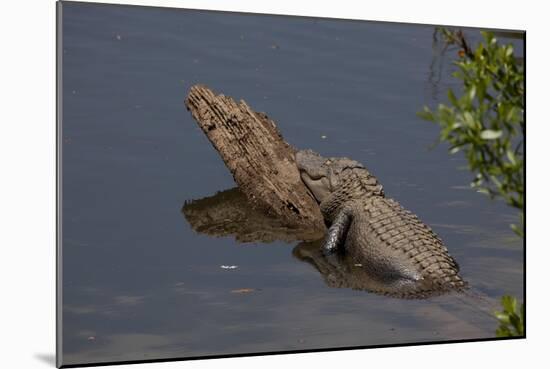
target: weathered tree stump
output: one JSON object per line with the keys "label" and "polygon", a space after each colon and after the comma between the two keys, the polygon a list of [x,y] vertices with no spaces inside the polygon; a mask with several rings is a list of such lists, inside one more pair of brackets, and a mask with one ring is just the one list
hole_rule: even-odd
{"label": "weathered tree stump", "polygon": [[295,149],[285,142],[273,121],[264,114],[253,111],[245,101],[236,102],[230,97],[216,94],[206,86],[195,85],[190,90],[185,103],[187,108],[219,154],[241,190],[253,207],[279,220],[288,227],[309,228],[314,236],[310,239],[321,237],[326,229],[318,206],[302,182],[294,160]]}

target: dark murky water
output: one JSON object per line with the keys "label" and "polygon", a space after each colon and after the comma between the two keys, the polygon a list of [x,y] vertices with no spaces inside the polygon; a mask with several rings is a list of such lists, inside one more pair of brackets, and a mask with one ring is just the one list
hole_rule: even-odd
{"label": "dark murky water", "polygon": [[[311,148],[327,156],[348,156],[364,163],[383,182],[387,194],[417,214],[443,238],[471,285],[494,299],[504,294],[523,295],[522,243],[507,226],[516,220],[515,212],[501,203],[491,202],[468,188],[471,174],[459,168],[466,163],[460,155],[449,156],[444,145],[428,150],[438,136],[438,127],[415,117],[422,106],[442,102],[448,87],[459,87],[450,76],[455,51],[434,59],[431,26],[214,13],[178,10],[65,3],[63,10],[63,293],[63,364],[370,345],[487,337],[494,336],[495,321],[467,297],[444,296],[422,301],[400,300],[353,290],[327,287],[317,270],[292,255],[296,243],[240,243],[231,237],[214,237],[194,232],[180,211],[185,201],[203,198],[235,186],[231,176],[182,103],[191,84],[204,83],[218,91],[247,101],[255,110],[268,112],[289,142],[299,148]],[[520,40],[513,40],[520,54],[524,53]],[[469,31],[469,36],[477,40],[478,31]]]}

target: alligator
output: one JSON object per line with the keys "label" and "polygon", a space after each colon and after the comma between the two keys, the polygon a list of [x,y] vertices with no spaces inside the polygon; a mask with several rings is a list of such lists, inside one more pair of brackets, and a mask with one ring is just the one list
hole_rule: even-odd
{"label": "alligator", "polygon": [[[336,258],[345,259],[345,264],[359,267],[364,280],[368,275],[370,290],[374,292],[407,298],[422,298],[454,291],[461,291],[467,288],[467,284],[459,274],[459,265],[449,253],[440,237],[414,214],[404,208],[395,200],[386,197],[382,186],[376,177],[369,172],[365,166],[354,160],[344,157],[334,157],[326,158],[311,150],[301,150],[296,152],[296,162],[303,182],[319,205],[328,228],[327,234],[321,247],[322,254],[329,260]],[[343,263],[333,260],[332,264],[340,265]]]}

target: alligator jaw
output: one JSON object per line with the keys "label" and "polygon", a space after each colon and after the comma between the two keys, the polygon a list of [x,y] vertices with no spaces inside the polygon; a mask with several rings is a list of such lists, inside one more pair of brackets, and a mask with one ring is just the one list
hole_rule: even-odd
{"label": "alligator jaw", "polygon": [[319,204],[330,195],[330,187],[329,178],[322,176],[317,179],[310,176],[308,172],[302,170],[300,174],[302,180],[306,186],[309,191],[317,201]]}

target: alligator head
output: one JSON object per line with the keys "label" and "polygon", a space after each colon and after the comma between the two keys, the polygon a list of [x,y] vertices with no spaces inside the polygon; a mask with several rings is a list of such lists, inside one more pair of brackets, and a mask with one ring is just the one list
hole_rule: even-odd
{"label": "alligator head", "polygon": [[333,192],[340,186],[340,176],[345,170],[357,168],[361,169],[365,169],[361,163],[351,159],[343,157],[336,157],[326,158],[311,150],[301,150],[296,152],[296,161],[302,180],[319,203],[323,202]]}

